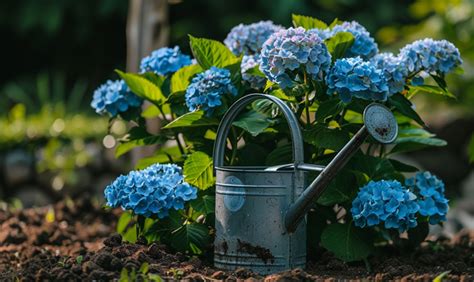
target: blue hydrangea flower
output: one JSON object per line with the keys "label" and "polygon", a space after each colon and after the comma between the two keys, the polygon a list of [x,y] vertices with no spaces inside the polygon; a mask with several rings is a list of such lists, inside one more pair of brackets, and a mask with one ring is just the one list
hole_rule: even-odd
{"label": "blue hydrangea flower", "polygon": [[344,22],[333,27],[331,31],[332,36],[339,32],[350,32],[355,38],[353,45],[346,52],[345,57],[354,57],[359,56],[365,59],[369,59],[378,53],[378,48],[377,44],[365,27],[364,27],[355,21],[351,22]]}
{"label": "blue hydrangea flower", "polygon": [[417,226],[416,213],[420,210],[416,200],[416,196],[406,188],[399,182],[395,180],[388,181],[382,180],[376,182],[372,181],[360,189],[359,193],[353,201],[351,211],[355,225],[362,228],[368,226],[374,226],[383,223],[386,229],[397,229],[402,232]]}
{"label": "blue hydrangea flower", "polygon": [[271,21],[262,21],[247,25],[241,24],[233,28],[229,33],[224,41],[225,45],[235,54],[238,55],[242,54],[246,55],[250,55],[259,53],[265,41],[275,32],[279,30],[283,29],[283,27],[276,25]]}
{"label": "blue hydrangea flower", "polygon": [[156,215],[160,218],[167,216],[170,209],[183,209],[185,202],[189,201],[197,197],[197,189],[184,181],[182,170],[179,166],[172,164],[161,165],[155,164],[140,171],[132,171],[127,175],[121,175],[111,184],[106,187],[104,193],[107,201],[107,205],[111,207],[121,207],[125,210],[131,210],[136,214],[145,216]]}
{"label": "blue hydrangea flower", "polygon": [[347,58],[337,59],[327,76],[326,80],[328,87],[327,94],[330,95],[337,93],[342,101],[346,103],[350,102],[353,96],[355,97],[367,100],[386,101],[389,93],[389,89],[387,81],[382,70],[378,69],[373,63],[363,60],[359,57],[352,58]]}
{"label": "blue hydrangea flower", "polygon": [[123,80],[119,80],[113,81],[109,80],[104,84],[102,85],[94,91],[93,98],[91,105],[95,110],[98,114],[102,114],[109,113],[110,116],[115,117],[118,113],[126,112],[129,108],[134,107],[139,107],[142,102],[141,98],[140,98],[131,92],[128,87]]}
{"label": "blue hydrangea flower", "polygon": [[332,31],[329,29],[328,28],[324,29],[314,28],[309,30],[314,33],[323,40],[327,39],[334,35]]}
{"label": "blue hydrangea flower", "polygon": [[223,104],[223,96],[226,94],[230,94],[234,96],[238,94],[237,88],[231,83],[231,75],[229,70],[215,67],[211,67],[210,69],[196,75],[192,80],[186,91],[185,97],[186,105],[190,111],[194,111],[200,109],[204,110],[208,116],[212,115],[215,109]]}
{"label": "blue hydrangea flower", "polygon": [[420,207],[419,213],[423,216],[429,217],[429,223],[434,225],[443,221],[446,221],[446,215],[449,209],[448,202],[444,194],[445,190],[445,186],[443,182],[434,175],[427,171],[425,172],[418,172],[414,177],[407,179],[405,183],[418,197],[418,204]]}
{"label": "blue hydrangea flower", "polygon": [[422,71],[430,73],[438,72],[439,73],[446,73],[452,70],[456,67],[462,64],[462,61],[459,50],[451,43],[445,40],[435,40],[428,38],[422,40],[418,40],[402,48],[399,55],[410,72],[415,73]]}
{"label": "blue hydrangea flower", "polygon": [[391,53],[381,53],[374,56],[370,61],[375,64],[376,67],[382,70],[387,81],[390,95],[403,91],[405,86],[406,79],[408,75],[408,71],[400,57],[395,56]]}
{"label": "blue hydrangea flower", "polygon": [[280,87],[285,88],[293,86],[299,70],[305,71],[313,80],[322,80],[325,73],[328,72],[331,62],[331,56],[328,51],[326,46],[314,31],[307,31],[303,28],[299,27],[281,30],[273,34],[264,44],[261,53],[261,61],[260,70],[273,82],[279,83]]}
{"label": "blue hydrangea flower", "polygon": [[178,46],[173,47],[175,48],[170,48],[164,47],[156,50],[152,52],[150,56],[143,58],[140,65],[141,72],[154,72],[159,75],[167,75],[175,72],[184,66],[191,65],[192,61],[190,56],[182,54]]}
{"label": "blue hydrangea flower", "polygon": [[266,78],[260,76],[254,75],[247,73],[248,70],[253,68],[259,66],[260,62],[260,57],[257,53],[257,55],[244,55],[242,59],[241,65],[241,69],[242,79],[250,84],[250,87],[254,89],[259,89],[265,86],[266,80]]}

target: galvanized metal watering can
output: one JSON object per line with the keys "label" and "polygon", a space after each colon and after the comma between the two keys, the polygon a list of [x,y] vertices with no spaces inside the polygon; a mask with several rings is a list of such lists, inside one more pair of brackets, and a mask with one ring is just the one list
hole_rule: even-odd
{"label": "galvanized metal watering can", "polygon": [[[244,96],[232,105],[224,116],[219,126],[214,151],[214,169],[216,177],[216,188],[215,225],[216,231],[214,257],[215,267],[230,270],[243,267],[262,274],[268,274],[299,267],[304,269],[306,262],[306,223],[305,216],[313,201],[319,197],[338,172],[358,149],[369,134],[382,143],[390,143],[394,141],[398,133],[397,123],[392,113],[385,106],[373,103],[364,110],[364,125],[326,167],[304,163],[303,140],[297,119],[289,107],[281,100],[273,96],[255,93]],[[259,99],[268,99],[278,106],[288,122],[292,139],[293,163],[271,167],[246,167],[224,166],[224,153],[226,145],[226,137],[234,119],[250,103]],[[306,188],[308,171],[320,172],[315,180]]]}

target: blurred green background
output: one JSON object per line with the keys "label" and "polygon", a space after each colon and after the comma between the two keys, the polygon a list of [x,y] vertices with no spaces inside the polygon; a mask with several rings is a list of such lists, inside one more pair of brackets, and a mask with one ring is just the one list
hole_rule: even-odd
{"label": "blurred green background", "polygon": [[[89,106],[93,90],[107,79],[116,79],[112,69],[125,69],[127,60],[126,24],[131,2],[127,0],[23,0],[19,1],[5,0],[0,3],[0,31],[3,36],[3,66],[0,71],[0,199],[19,198],[26,206],[54,201],[66,195],[76,195],[86,192],[100,194],[104,186],[119,173],[129,167],[129,159],[114,160],[111,148],[110,136],[104,138],[110,125],[117,135],[123,134],[126,125],[119,122],[109,125],[107,118],[96,115]],[[291,13],[313,16],[328,22],[335,18],[358,21],[368,29],[379,44],[381,50],[395,52],[408,42],[426,37],[449,40],[459,48],[464,61],[464,75],[448,78],[451,91],[458,96],[457,100],[425,95],[417,96],[416,105],[433,131],[450,143],[446,148],[423,151],[409,157],[410,161],[441,176],[447,182],[451,195],[473,194],[474,178],[468,155],[468,144],[474,128],[474,72],[473,68],[474,56],[474,0],[390,0],[385,1],[357,0],[248,0],[234,1],[208,0],[169,0],[167,25],[170,29],[168,41],[170,46],[178,45],[189,54],[187,34],[223,40],[230,29],[237,24],[269,19],[279,24],[291,26]]]}

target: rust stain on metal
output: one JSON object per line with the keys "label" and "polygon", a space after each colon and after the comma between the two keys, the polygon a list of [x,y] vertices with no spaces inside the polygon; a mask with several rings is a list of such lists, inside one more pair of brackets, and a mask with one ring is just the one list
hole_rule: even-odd
{"label": "rust stain on metal", "polygon": [[223,249],[224,253],[227,253],[228,249],[228,245],[226,241],[224,240],[221,245],[222,249]]}
{"label": "rust stain on metal", "polygon": [[238,243],[238,247],[237,251],[239,252],[243,252],[255,255],[260,259],[267,265],[268,261],[273,264],[274,262],[274,257],[272,253],[271,253],[269,249],[261,247],[262,246],[255,246],[247,242],[237,239]]}

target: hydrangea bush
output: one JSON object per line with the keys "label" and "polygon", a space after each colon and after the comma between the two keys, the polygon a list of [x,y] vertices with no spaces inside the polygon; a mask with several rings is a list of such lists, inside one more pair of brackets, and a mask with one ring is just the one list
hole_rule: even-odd
{"label": "hydrangea bush", "polygon": [[[136,162],[136,170],[119,177],[105,189],[106,205],[126,210],[119,222],[119,231],[130,242],[143,235],[149,242],[158,240],[177,250],[197,254],[206,254],[212,241],[215,199],[212,154],[218,124],[228,107],[240,97],[255,92],[276,96],[289,105],[299,119],[305,145],[305,161],[325,165],[360,128],[364,107],[375,101],[383,104],[395,113],[399,126],[399,135],[394,145],[382,145],[369,138],[314,204],[307,219],[309,246],[323,246],[343,260],[362,260],[375,253],[376,246],[400,243],[401,233],[415,245],[426,237],[429,224],[443,224],[450,204],[445,196],[445,185],[438,177],[395,159],[396,154],[411,152],[429,146],[443,146],[447,143],[430,133],[411,100],[416,95],[441,95],[453,98],[447,87],[446,76],[460,68],[462,60],[456,47],[444,40],[425,39],[413,42],[393,53],[379,52],[379,47],[368,31],[359,23],[335,21],[327,24],[312,17],[293,15],[293,27],[282,27],[267,21],[235,26],[223,42],[190,36],[192,56],[182,53],[178,47],[160,49],[143,59],[140,73],[116,72],[123,81],[107,83],[96,90],[91,104],[98,113],[128,120],[132,126],[116,148],[116,156],[120,157],[136,147],[155,144],[159,146],[155,153]],[[236,118],[228,136],[229,144],[225,162],[234,165],[275,165],[291,162],[290,141],[284,119],[272,105],[263,100],[255,102]],[[146,129],[146,118],[160,118],[162,126],[159,134],[150,134]],[[152,105],[142,111],[139,106],[144,99]],[[337,245],[327,238],[345,238]],[[360,245],[348,246],[348,242]]]}

